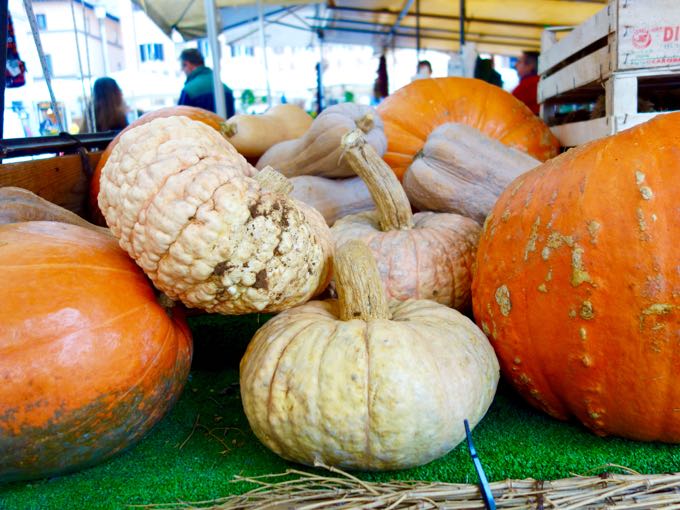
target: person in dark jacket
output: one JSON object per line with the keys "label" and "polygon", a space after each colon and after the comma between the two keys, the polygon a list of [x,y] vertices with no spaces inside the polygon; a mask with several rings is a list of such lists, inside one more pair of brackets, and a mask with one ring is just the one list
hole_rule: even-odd
{"label": "person in dark jacket", "polygon": [[[216,112],[212,69],[205,66],[203,56],[200,51],[194,48],[190,48],[182,51],[180,55],[181,67],[187,78],[178,101],[178,105],[184,105],[197,107]],[[223,84],[225,97],[227,119],[235,114],[235,103],[233,93],[230,88]]]}

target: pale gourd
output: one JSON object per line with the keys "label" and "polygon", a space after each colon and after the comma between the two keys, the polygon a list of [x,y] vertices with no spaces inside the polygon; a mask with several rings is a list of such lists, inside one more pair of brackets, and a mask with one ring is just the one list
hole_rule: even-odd
{"label": "pale gourd", "polygon": [[357,128],[362,130],[368,141],[380,155],[386,151],[387,142],[384,134],[382,121],[373,108],[367,106],[348,103],[344,103],[327,108],[315,119],[310,128],[302,137],[277,144],[264,153],[257,163],[259,169],[271,166],[288,177],[303,175],[316,175],[333,178],[351,177],[355,175],[348,163],[342,157],[341,140],[344,135]]}
{"label": "pale gourd", "polygon": [[333,225],[337,219],[348,215],[376,208],[375,204],[367,187],[361,178],[357,176],[341,179],[333,179],[316,176],[298,176],[290,178],[293,188],[290,196],[315,208],[321,213],[329,226]]}
{"label": "pale gourd", "polygon": [[358,130],[346,136],[343,140],[344,157],[352,167],[365,181],[373,197],[377,209],[347,216],[336,221],[331,230],[336,248],[353,239],[360,239],[368,244],[376,258],[385,289],[390,299],[431,299],[448,306],[463,309],[469,305],[472,267],[481,227],[473,220],[456,214],[426,212],[412,213],[409,202],[394,173],[366,142]]}
{"label": "pale gourd", "polygon": [[482,224],[503,190],[515,179],[525,172],[541,164],[539,160],[520,150],[510,147],[470,126],[458,123],[447,123],[436,128],[428,137],[423,149],[414,159],[403,178],[403,187],[412,205],[419,209],[455,213],[470,217]]}
{"label": "pale gourd", "polygon": [[347,243],[337,254],[334,262],[339,300],[314,301],[283,312],[266,323],[252,339],[240,365],[240,388],[245,413],[255,434],[267,447],[286,459],[309,465],[321,464],[349,469],[374,470],[402,469],[426,463],[449,452],[465,437],[464,419],[474,426],[481,420],[492,402],[499,379],[499,366],[493,350],[485,336],[467,317],[452,309],[431,301],[415,300],[387,303],[372,254],[362,242]]}
{"label": "pale gourd", "polygon": [[235,314],[281,310],[305,301],[323,290],[329,278],[332,248],[328,228],[320,214],[310,207],[288,198],[290,184],[284,177],[270,169],[257,173],[216,130],[185,117],[170,117],[156,120],[126,132],[112,152],[102,172],[99,205],[113,234],[118,238],[121,246],[141,266],[157,288],[174,300],[179,300],[189,307],[227,314]]}

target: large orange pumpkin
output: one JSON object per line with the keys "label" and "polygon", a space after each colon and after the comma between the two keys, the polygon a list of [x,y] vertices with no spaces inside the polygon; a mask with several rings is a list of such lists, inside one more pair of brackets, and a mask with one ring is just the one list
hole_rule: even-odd
{"label": "large orange pumpkin", "polygon": [[145,114],[133,122],[120,132],[109,144],[102,154],[93,174],[90,185],[89,200],[90,212],[91,220],[98,225],[105,226],[107,225],[98,205],[98,196],[100,188],[100,178],[102,169],[106,163],[113,149],[117,144],[122,134],[135,127],[148,123],[157,118],[165,118],[173,116],[184,116],[203,123],[215,129],[225,137],[228,130],[225,119],[210,111],[199,108],[188,106],[174,106],[159,109]]}
{"label": "large orange pumpkin", "polygon": [[475,319],[493,343],[506,376],[529,402],[559,419],[574,416],[599,435],[612,434],[634,439],[680,442],[680,322],[680,201],[680,114],[667,114],[619,134],[584,145],[541,165],[515,180],[500,197],[487,221],[479,246],[472,290]]}
{"label": "large orange pumpkin", "polygon": [[416,155],[423,147],[430,133],[444,123],[461,123],[469,125],[509,146],[525,152],[542,162],[558,154],[559,143],[545,124],[521,102],[503,89],[480,80],[468,78],[448,77],[417,80],[400,89],[383,101],[377,109],[384,122],[384,127],[389,146],[383,157],[401,180]]}
{"label": "large orange pumpkin", "polygon": [[0,292],[0,481],[29,479],[63,473],[94,464],[135,443],[167,412],[179,395],[188,375],[192,350],[191,336],[184,320],[173,310],[170,314],[158,304],[153,289],[141,270],[118,246],[113,237],[78,226],[53,222],[29,222],[0,225],[0,270],[2,277]]}

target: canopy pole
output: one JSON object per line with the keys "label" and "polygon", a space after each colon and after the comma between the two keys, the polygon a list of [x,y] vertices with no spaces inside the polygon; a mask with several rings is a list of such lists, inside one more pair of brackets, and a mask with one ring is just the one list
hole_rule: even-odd
{"label": "canopy pole", "polygon": [[272,101],[269,74],[266,43],[264,15],[263,10],[262,1],[258,0],[257,3],[261,46],[263,54],[263,60],[265,75],[267,98],[268,107],[272,107]]}
{"label": "canopy pole", "polygon": [[420,54],[421,50],[420,39],[420,0],[416,0],[416,43],[417,61],[420,61]]}
{"label": "canopy pole", "polygon": [[[8,30],[8,2],[6,1],[0,5],[0,41],[2,41],[4,46],[0,53],[1,54],[0,61],[2,65],[2,69],[6,69],[7,53],[7,43],[6,45]],[[0,139],[4,139],[4,129],[5,95],[6,79],[3,78],[0,93]]]}
{"label": "canopy pole", "polygon": [[217,31],[217,20],[216,9],[214,0],[204,0],[204,7],[206,16],[207,34],[213,62],[213,84],[216,112],[221,117],[225,118],[227,117],[225,96],[221,81],[220,62],[220,50]]}
{"label": "canopy pole", "polygon": [[465,32],[466,4],[465,0],[460,0],[460,14],[459,18],[460,32],[460,49],[461,55],[463,52],[463,48],[465,44]]}
{"label": "canopy pole", "polygon": [[318,30],[317,34],[319,41],[319,61],[316,65],[317,89],[316,100],[317,98],[317,115],[321,113],[324,108],[323,74],[323,43],[324,35],[322,30]]}

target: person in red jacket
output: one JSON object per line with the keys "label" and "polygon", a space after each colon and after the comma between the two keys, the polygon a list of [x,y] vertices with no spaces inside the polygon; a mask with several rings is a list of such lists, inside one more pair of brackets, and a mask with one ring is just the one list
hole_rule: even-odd
{"label": "person in red jacket", "polygon": [[539,53],[532,51],[525,51],[516,63],[515,68],[520,78],[519,85],[511,92],[515,97],[526,104],[534,114],[539,115],[539,106],[537,102],[537,90],[539,79],[537,72],[538,64],[538,59]]}

